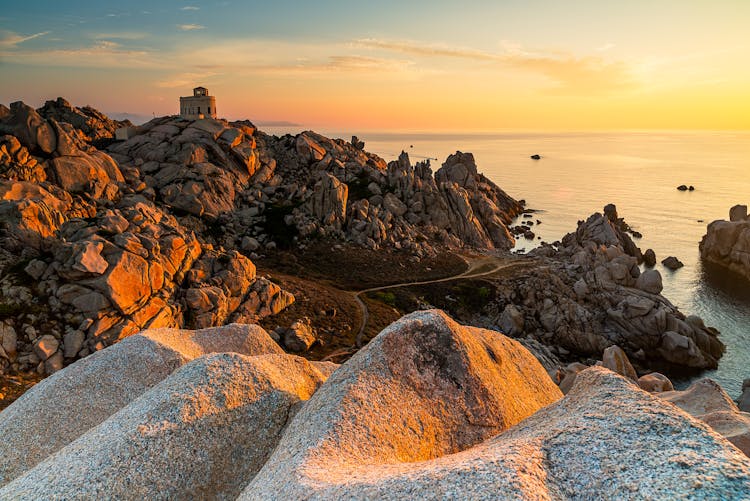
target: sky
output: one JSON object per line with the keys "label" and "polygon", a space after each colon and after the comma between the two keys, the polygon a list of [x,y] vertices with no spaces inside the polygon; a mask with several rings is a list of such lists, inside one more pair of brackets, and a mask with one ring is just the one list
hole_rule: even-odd
{"label": "sky", "polygon": [[0,11],[0,103],[22,100],[36,107],[61,95],[77,106],[90,105],[109,114],[127,113],[146,118],[179,113],[179,96],[191,95],[193,86],[203,85],[216,97],[219,115],[228,119],[248,119],[260,123],[282,121],[330,129],[447,131],[454,130],[750,129],[750,0],[661,0],[614,2],[595,0],[395,1],[319,0],[315,2],[269,1],[57,1],[7,2]]}

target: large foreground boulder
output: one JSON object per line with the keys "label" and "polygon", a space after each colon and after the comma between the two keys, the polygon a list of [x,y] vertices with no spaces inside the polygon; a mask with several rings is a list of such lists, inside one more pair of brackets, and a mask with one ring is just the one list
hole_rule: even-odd
{"label": "large foreground boulder", "polygon": [[206,355],[190,362],[107,420],[0,490],[0,498],[13,497],[32,499],[75,498],[156,499],[233,499],[261,468],[277,443],[294,405],[309,398],[326,377],[313,364],[304,359],[289,355],[270,355],[250,357],[233,353]]}
{"label": "large foreground boulder", "polygon": [[208,353],[233,352],[247,355],[278,354],[284,352],[261,327],[253,325],[232,325],[195,331],[172,329],[154,329],[132,336],[109,348],[95,353],[44,380],[26,393],[0,414],[0,486],[18,476],[88,431],[134,400],[185,363]]}
{"label": "large foreground boulder", "polygon": [[343,388],[333,391],[347,372],[343,366],[313,397],[293,421],[272,458],[242,493],[241,499],[300,498],[333,499],[442,499],[459,497],[469,499],[742,499],[750,490],[750,460],[710,428],[676,408],[644,392],[620,376],[597,366],[580,373],[572,391],[562,400],[543,409],[506,432],[464,451],[435,457],[436,446],[453,435],[448,428],[427,428],[428,433],[413,432],[410,440],[384,432],[362,433],[377,421],[407,427],[420,425],[406,400],[384,416],[369,396],[356,399]]}
{"label": "large foreground boulder", "polygon": [[242,494],[244,498],[259,499],[280,498],[291,499],[309,496],[345,498],[358,497],[381,497],[389,491],[385,487],[381,490],[347,489],[347,478],[379,478],[380,472],[438,458],[465,450],[507,429],[560,398],[560,392],[534,357],[518,343],[496,332],[458,325],[441,311],[431,310],[410,314],[388,327],[349,361],[338,369],[294,418],[274,454],[261,472]]}

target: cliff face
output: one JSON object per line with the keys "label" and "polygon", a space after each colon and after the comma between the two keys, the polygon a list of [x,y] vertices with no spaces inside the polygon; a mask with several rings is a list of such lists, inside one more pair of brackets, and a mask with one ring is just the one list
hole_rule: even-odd
{"label": "cliff face", "polygon": [[739,205],[731,208],[729,221],[723,220],[714,221],[708,225],[706,234],[703,238],[699,246],[702,259],[728,269],[750,280],[750,220],[747,213],[747,206]]}
{"label": "cliff face", "polygon": [[235,321],[248,323],[279,312],[293,302],[295,297],[262,277],[255,277],[255,252],[272,252],[277,246],[304,247],[307,239],[324,237],[377,249],[384,247],[399,248],[417,258],[434,254],[442,245],[508,249],[514,243],[506,227],[522,206],[478,172],[471,154],[456,153],[433,176],[428,162],[412,166],[406,154],[390,164],[362,150],[362,143],[328,139],[312,132],[278,138],[259,133],[249,121],[231,122],[208,119],[190,121],[175,117],[161,117],[137,128],[137,135],[122,143],[111,140],[118,123],[90,108],[76,108],[61,98],[35,110],[19,102],[0,110],[0,266],[3,297],[1,370],[29,370],[52,374],[67,362],[101,349],[144,328],[167,327],[203,328]]}

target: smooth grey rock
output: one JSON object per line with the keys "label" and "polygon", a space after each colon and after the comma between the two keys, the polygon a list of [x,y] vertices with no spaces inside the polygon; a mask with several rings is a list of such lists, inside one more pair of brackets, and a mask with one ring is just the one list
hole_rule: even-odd
{"label": "smooth grey rock", "polygon": [[97,352],[59,371],[33,387],[0,413],[0,436],[5,437],[0,443],[0,486],[26,471],[103,421],[190,360],[211,352],[235,352],[250,355],[284,352],[258,325],[232,325],[196,331],[173,329],[154,329],[132,336],[109,348]]}
{"label": "smooth grey rock", "polygon": [[0,490],[0,498],[48,499],[79,498],[148,499],[234,499],[261,468],[277,443],[294,406],[308,399],[325,379],[325,375],[307,360],[289,355],[270,355],[250,357],[234,353],[203,355],[182,367],[105,421]]}

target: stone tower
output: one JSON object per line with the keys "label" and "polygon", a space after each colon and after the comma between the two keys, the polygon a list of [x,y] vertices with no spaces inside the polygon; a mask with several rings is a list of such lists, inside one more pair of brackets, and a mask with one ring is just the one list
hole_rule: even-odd
{"label": "stone tower", "polygon": [[193,96],[180,97],[180,116],[187,119],[193,120],[205,118],[217,118],[215,96],[210,96],[206,87],[197,87],[193,89]]}

